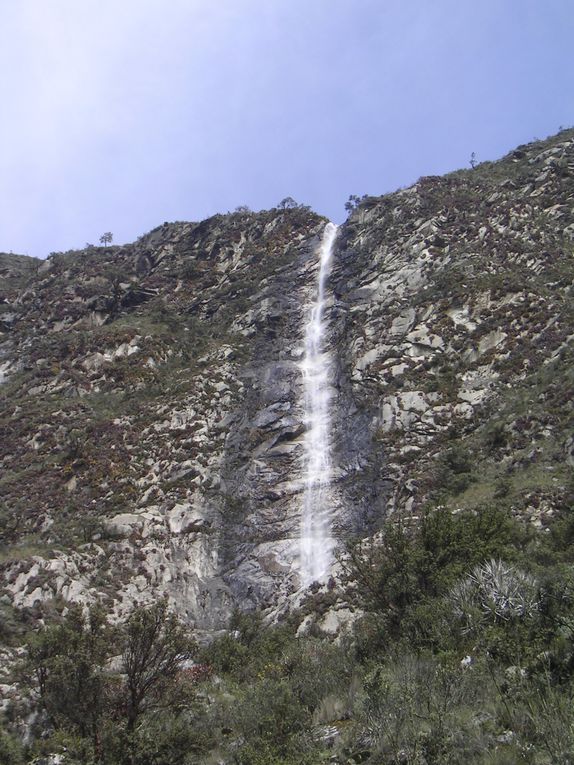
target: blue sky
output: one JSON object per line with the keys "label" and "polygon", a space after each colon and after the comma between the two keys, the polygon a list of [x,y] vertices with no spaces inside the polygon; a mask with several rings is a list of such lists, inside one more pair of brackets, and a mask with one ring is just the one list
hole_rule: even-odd
{"label": "blue sky", "polygon": [[516,145],[546,136],[574,123],[574,66],[572,62],[573,0],[242,0],[0,0],[0,249],[40,256],[97,241],[104,231],[113,231],[115,242],[131,241],[165,220],[196,220],[246,204],[255,209],[271,207],[288,194],[339,223],[345,217],[344,204],[350,194],[382,194],[413,182],[422,175],[438,174],[468,165],[473,150],[479,160],[496,159]]}

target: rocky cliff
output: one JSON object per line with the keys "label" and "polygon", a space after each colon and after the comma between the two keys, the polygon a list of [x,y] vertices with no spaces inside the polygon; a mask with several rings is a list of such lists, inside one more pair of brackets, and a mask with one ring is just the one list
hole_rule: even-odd
{"label": "rocky cliff", "polygon": [[[304,208],[220,215],[200,223],[165,223],[131,245],[52,254],[45,262],[0,254],[0,334],[2,584],[4,601],[38,619],[67,600],[103,600],[118,616],[165,593],[179,613],[199,630],[222,627],[234,607],[281,606],[300,586],[296,563],[301,508],[303,422],[300,367],[305,316],[315,288],[318,246],[326,221]],[[362,198],[338,233],[327,314],[333,373],[332,428],[334,476],[330,491],[334,528],[341,540],[374,532],[389,512],[413,519],[427,501],[468,509],[503,495],[513,510],[540,526],[568,498],[568,472],[574,462],[572,353],[574,294],[574,131],[565,131],[546,141],[520,147],[502,160],[442,177],[421,178],[414,186],[387,196]]]}
{"label": "rocky cliff", "polygon": [[421,178],[415,186],[385,197],[364,199],[343,228],[337,267],[333,280],[337,312],[335,323],[341,364],[358,409],[370,412],[371,430],[385,459],[385,476],[390,492],[387,510],[415,513],[426,501],[443,502],[453,507],[473,507],[504,493],[517,513],[529,515],[539,525],[562,499],[565,481],[573,461],[571,430],[573,412],[572,341],[574,258],[574,148],[572,130],[547,141],[520,147],[500,161],[442,177]]}

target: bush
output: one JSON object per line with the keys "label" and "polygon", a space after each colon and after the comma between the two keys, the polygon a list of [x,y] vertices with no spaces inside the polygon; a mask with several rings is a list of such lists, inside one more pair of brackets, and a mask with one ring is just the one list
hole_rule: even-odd
{"label": "bush", "polygon": [[132,744],[133,760],[138,765],[195,765],[198,755],[205,753],[214,742],[212,734],[203,727],[198,726],[196,719],[189,714],[175,714],[168,712],[162,712],[156,715],[146,716],[134,735]]}
{"label": "bush", "polygon": [[[24,669],[36,690],[48,720],[56,734],[50,741],[63,736],[79,754],[69,762],[88,763],[91,756],[110,765],[126,761],[159,765],[170,762],[185,763],[193,741],[197,749],[199,740],[189,722],[189,713],[193,706],[196,676],[189,677],[181,665],[196,647],[187,630],[168,609],[164,600],[151,607],[135,607],[124,624],[117,628],[110,627],[102,610],[94,607],[85,616],[80,605],[72,606],[59,624],[52,625],[31,636],[28,645],[28,660]],[[115,674],[109,670],[110,659],[122,653],[122,675]]]}
{"label": "bush", "polygon": [[453,513],[443,507],[424,511],[419,525],[415,530],[405,529],[401,523],[389,522],[384,526],[382,542],[364,550],[357,546],[350,548],[351,578],[363,586],[359,592],[370,607],[399,611],[426,596],[437,596],[445,593],[459,577],[474,565],[496,555],[514,555],[514,547],[523,534],[517,523],[504,511],[494,506],[484,506],[475,511],[464,511]]}
{"label": "bush", "polygon": [[425,511],[416,530],[405,529],[400,523],[388,522],[384,528],[382,542],[363,549],[359,546],[350,547],[350,577],[355,583],[356,592],[366,609],[378,611],[382,615],[387,644],[400,638],[416,646],[442,644],[444,649],[450,644],[449,625],[444,624],[444,608],[433,601],[448,593],[455,583],[475,566],[493,557],[513,558],[524,534],[518,524],[505,512],[493,506],[485,506],[474,512],[467,511],[454,514],[442,507]]}
{"label": "bush", "polygon": [[293,734],[301,732],[309,722],[304,708],[287,680],[266,677],[246,688],[241,703],[236,706],[233,716],[238,727],[247,740],[266,739],[278,745],[285,745]]}
{"label": "bush", "polygon": [[23,765],[24,761],[23,750],[21,745],[15,738],[5,731],[0,729],[0,765]]}
{"label": "bush", "polygon": [[265,673],[267,667],[281,660],[283,653],[289,646],[297,644],[293,629],[285,624],[265,627],[259,614],[236,612],[231,619],[230,626],[231,633],[215,640],[200,654],[200,660],[212,666],[216,672],[228,675],[239,681],[249,679],[256,675]]}
{"label": "bush", "polygon": [[467,761],[485,751],[495,741],[488,729],[488,717],[474,717],[477,701],[492,693],[495,688],[485,675],[470,676],[458,668],[445,667],[433,657],[402,654],[375,668],[365,678],[364,695],[358,710],[355,740],[365,743],[371,755],[368,761],[374,763],[412,763],[443,764]]}
{"label": "bush", "polygon": [[63,728],[79,734],[83,738],[97,739],[98,731],[103,711],[104,666],[108,658],[113,640],[111,632],[102,611],[94,607],[86,619],[80,605],[71,607],[66,618],[61,624],[52,626],[31,637],[28,643],[28,667],[38,689],[42,705],[55,729]]}
{"label": "bush", "polygon": [[473,460],[471,453],[461,445],[455,445],[444,453],[438,463],[434,477],[434,497],[439,501],[444,494],[456,496],[466,490],[476,479],[472,472]]}
{"label": "bush", "polygon": [[456,585],[450,593],[450,599],[454,607],[455,613],[465,624],[464,631],[473,631],[486,622],[502,622],[533,617],[539,613],[541,599],[539,584],[535,578],[518,568],[507,564],[500,560],[491,560],[475,566],[470,575]]}

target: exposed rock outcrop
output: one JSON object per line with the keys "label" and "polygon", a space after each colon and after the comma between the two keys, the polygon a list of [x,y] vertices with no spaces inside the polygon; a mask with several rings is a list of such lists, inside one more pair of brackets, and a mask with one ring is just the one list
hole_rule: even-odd
{"label": "exposed rock outcrop", "polygon": [[[302,484],[301,358],[305,311],[316,283],[316,249],[326,221],[303,208],[217,216],[201,223],[164,224],[131,245],[55,254],[42,263],[0,254],[0,367],[3,566],[4,597],[38,617],[61,599],[106,601],[119,616],[133,605],[167,594],[178,611],[199,629],[219,628],[235,606],[282,606],[299,585],[296,567]],[[471,508],[505,490],[514,510],[541,526],[566,495],[565,467],[572,464],[572,334],[574,262],[574,135],[568,130],[547,141],[520,148],[502,160],[440,178],[424,178],[412,187],[384,197],[364,197],[340,230],[326,308],[333,365],[333,481],[329,490],[335,530],[341,539],[375,530],[390,511],[415,517],[427,500]]]}

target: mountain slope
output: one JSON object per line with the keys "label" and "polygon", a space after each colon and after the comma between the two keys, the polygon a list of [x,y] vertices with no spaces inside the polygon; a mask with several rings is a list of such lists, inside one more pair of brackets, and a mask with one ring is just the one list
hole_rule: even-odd
{"label": "mountain slope", "polygon": [[337,268],[333,275],[333,289],[337,296],[337,341],[345,373],[352,382],[353,396],[359,408],[370,411],[372,428],[387,459],[387,478],[392,488],[391,507],[416,514],[426,501],[445,502],[451,507],[473,507],[503,492],[516,513],[525,514],[540,524],[563,501],[572,458],[572,350],[574,258],[574,146],[572,130],[545,141],[518,148],[502,160],[442,177],[423,178],[411,188],[384,197],[363,199],[343,229]]}
{"label": "mountain slope", "polygon": [[[3,368],[1,432],[2,566],[4,593],[14,605],[39,618],[69,600],[103,600],[117,615],[166,593],[175,609],[195,627],[210,630],[224,625],[234,607],[283,606],[298,588],[297,549],[301,509],[303,420],[300,367],[305,316],[315,288],[316,250],[326,221],[304,208],[217,216],[201,223],[166,223],[130,245],[56,254],[28,269],[0,254],[4,319],[0,347]],[[440,178],[423,178],[412,187],[383,197],[363,198],[340,230],[329,287],[329,345],[334,364],[332,426],[335,478],[329,491],[335,529],[342,541],[377,529],[389,512],[414,519],[429,500],[456,510],[503,498],[513,512],[541,525],[568,500],[571,462],[574,193],[574,134],[566,131],[548,140],[519,148],[502,160]]]}
{"label": "mountain slope", "polygon": [[224,623],[236,597],[256,601],[276,590],[275,579],[289,569],[276,561],[298,528],[289,499],[301,489],[293,478],[299,447],[287,448],[301,433],[297,378],[303,310],[315,265],[313,252],[325,223],[302,208],[268,213],[219,216],[199,224],[166,224],[129,246],[53,255],[12,302],[16,318],[2,345],[11,368],[3,390],[3,498],[6,523],[5,581],[18,606],[30,607],[53,598],[109,598],[120,612],[135,600],[152,600],[159,591],[169,593],[180,612],[199,626]]}

